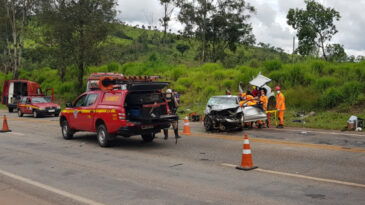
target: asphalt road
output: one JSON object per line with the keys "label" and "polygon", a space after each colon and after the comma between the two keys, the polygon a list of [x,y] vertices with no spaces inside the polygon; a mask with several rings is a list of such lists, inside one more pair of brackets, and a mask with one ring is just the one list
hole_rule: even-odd
{"label": "asphalt road", "polygon": [[[174,139],[164,140],[161,133],[152,143],[143,143],[139,136],[118,139],[112,148],[102,148],[97,145],[95,133],[77,133],[74,140],[63,140],[57,118],[53,117],[36,118],[28,117],[19,118],[15,113],[10,114],[0,110],[0,116],[7,114],[9,126],[12,132],[0,134],[0,204],[332,204],[362,204],[365,200],[365,134],[360,133],[290,128],[280,129],[255,129],[229,133],[206,133],[201,123],[191,123],[192,136],[184,136],[176,145]],[[244,133],[249,135],[254,164],[260,168],[250,171],[241,171],[233,168],[240,163]]]}

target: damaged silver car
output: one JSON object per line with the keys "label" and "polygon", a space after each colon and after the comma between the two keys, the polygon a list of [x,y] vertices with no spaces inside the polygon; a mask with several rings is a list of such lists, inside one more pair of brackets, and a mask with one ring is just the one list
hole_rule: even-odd
{"label": "damaged silver car", "polygon": [[216,130],[225,131],[234,130],[238,130],[243,128],[246,122],[254,122],[260,120],[265,121],[267,120],[267,116],[265,112],[262,108],[254,106],[248,106],[240,107],[239,104],[240,100],[238,96],[225,95],[223,96],[214,96],[210,98],[204,111],[205,116],[204,121],[204,126],[207,131]]}

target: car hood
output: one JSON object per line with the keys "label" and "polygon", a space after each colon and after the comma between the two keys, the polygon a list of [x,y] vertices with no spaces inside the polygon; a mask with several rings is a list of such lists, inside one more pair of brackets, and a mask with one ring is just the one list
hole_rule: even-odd
{"label": "car hood", "polygon": [[33,103],[34,106],[41,107],[58,107],[59,105],[55,103]]}
{"label": "car hood", "polygon": [[225,110],[228,109],[238,108],[240,106],[238,105],[212,105],[212,108],[211,106],[210,110],[219,111]]}

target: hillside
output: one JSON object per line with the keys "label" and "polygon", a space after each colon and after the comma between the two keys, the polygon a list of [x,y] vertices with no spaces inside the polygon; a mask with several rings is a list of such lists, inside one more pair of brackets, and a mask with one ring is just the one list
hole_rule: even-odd
{"label": "hillside", "polygon": [[[164,80],[171,81],[171,87],[177,90],[181,95],[182,106],[180,110],[184,112],[194,111],[202,113],[206,103],[210,96],[224,93],[227,88],[231,90],[236,94],[239,81],[245,85],[256,75],[260,72],[273,80],[270,86],[280,85],[287,100],[289,124],[296,125],[289,122],[300,111],[316,111],[316,115],[306,120],[306,126],[328,128],[342,128],[349,116],[354,114],[365,118],[364,106],[365,98],[364,92],[365,70],[365,62],[355,63],[329,63],[324,61],[312,59],[300,59],[296,55],[296,63],[291,65],[289,55],[277,51],[277,49],[268,47],[264,48],[239,46],[235,53],[226,51],[226,55],[223,61],[202,64],[199,60],[197,43],[192,39],[186,39],[174,34],[169,34],[167,43],[165,45],[161,42],[163,34],[157,31],[146,29],[134,28],[124,25],[117,25],[117,29],[102,45],[103,51],[99,65],[89,66],[84,76],[86,78],[89,73],[98,72],[119,72],[128,75],[162,75]],[[52,57],[48,55],[49,50],[36,43],[38,38],[28,34],[25,47],[25,69],[20,70],[20,78],[32,80],[41,83],[43,88],[51,87],[55,88],[56,98],[61,103],[74,99],[78,94],[75,89],[78,83],[76,79],[77,69],[71,66],[67,67],[65,81],[61,82],[56,65],[52,65]],[[175,47],[179,44],[189,45],[190,49],[182,55]],[[11,74],[0,73],[0,85],[2,86],[3,80],[10,79]]]}

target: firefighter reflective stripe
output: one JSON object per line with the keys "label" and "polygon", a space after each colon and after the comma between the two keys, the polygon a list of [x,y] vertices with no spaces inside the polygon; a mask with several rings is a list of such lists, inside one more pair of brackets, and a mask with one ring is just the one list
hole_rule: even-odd
{"label": "firefighter reflective stripe", "polygon": [[[79,110],[79,113],[82,114],[88,114],[92,112],[99,113],[116,113],[116,110],[114,109],[92,109],[86,110],[87,109],[83,110]],[[74,113],[74,110],[76,109],[66,109],[68,110],[64,109],[66,110],[62,110],[62,113]]]}
{"label": "firefighter reflective stripe", "polygon": [[31,105],[21,104],[18,106],[28,107],[36,109],[39,109],[39,107]]}

